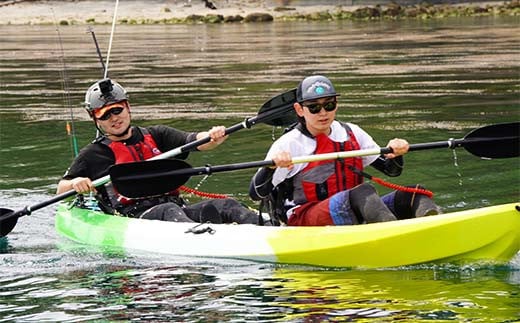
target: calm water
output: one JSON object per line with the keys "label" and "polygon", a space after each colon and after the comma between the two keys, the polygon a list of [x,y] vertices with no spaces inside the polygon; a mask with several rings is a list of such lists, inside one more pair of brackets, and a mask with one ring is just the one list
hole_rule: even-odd
{"label": "calm water", "polygon": [[[130,92],[133,115],[138,125],[165,124],[188,130],[205,130],[215,124],[230,126],[255,115],[264,101],[295,86],[307,74],[322,73],[332,78],[341,94],[339,118],[359,123],[382,144],[397,136],[415,143],[461,138],[472,129],[489,124],[519,120],[519,18],[470,19],[417,22],[329,23],[300,23],[221,26],[117,26],[108,72]],[[371,271],[359,270],[330,270],[226,260],[179,258],[92,250],[57,237],[53,227],[54,205],[20,219],[12,233],[0,242],[0,321],[80,321],[85,320],[258,321],[444,321],[511,322],[520,320],[520,255],[504,266],[430,266]],[[49,199],[72,157],[71,136],[66,135],[65,124],[72,119],[79,147],[87,144],[96,133],[81,106],[86,88],[103,75],[92,38],[83,26],[0,26],[0,85],[0,207],[17,209]],[[463,150],[436,149],[408,154],[404,175],[391,180],[399,184],[422,183],[435,192],[436,202],[448,211],[519,201],[520,169],[518,159],[482,160]],[[193,166],[261,160],[272,140],[283,131],[262,124],[235,133],[217,151],[191,154],[189,161]],[[227,193],[254,207],[247,197],[248,183],[254,169],[192,178],[188,185],[209,192]],[[94,27],[102,52],[106,56],[110,26]]]}

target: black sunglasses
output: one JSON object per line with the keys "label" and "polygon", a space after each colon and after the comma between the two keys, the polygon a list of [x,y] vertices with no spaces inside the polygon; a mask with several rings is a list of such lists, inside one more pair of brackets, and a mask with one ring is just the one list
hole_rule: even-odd
{"label": "black sunglasses", "polygon": [[322,108],[326,110],[325,111],[329,112],[334,111],[337,107],[337,101],[330,101],[323,104],[317,103],[311,104],[305,105],[307,104],[303,104],[303,106],[307,107],[310,113],[312,114],[316,114],[320,112]]}
{"label": "black sunglasses", "polygon": [[106,112],[100,117],[97,119],[104,121],[108,120],[111,116],[113,113],[113,115],[117,115],[121,114],[124,109],[125,108],[120,107],[116,107],[111,109]]}

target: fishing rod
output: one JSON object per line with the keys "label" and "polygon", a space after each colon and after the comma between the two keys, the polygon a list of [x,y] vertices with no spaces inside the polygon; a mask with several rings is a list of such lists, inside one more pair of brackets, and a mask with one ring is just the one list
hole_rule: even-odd
{"label": "fishing rod", "polygon": [[94,31],[92,27],[88,25],[87,32],[91,33],[94,43],[96,47],[96,52],[97,50],[98,57],[102,66],[103,72],[102,74],[105,75],[106,68],[100,48]]}
{"label": "fishing rod", "polygon": [[71,146],[73,158],[78,155],[79,151],[76,134],[74,119],[74,114],[70,98],[70,92],[68,82],[67,66],[66,65],[62,39],[58,23],[57,22],[53,8],[51,8],[53,15],[55,25],[58,38],[58,42],[62,67],[60,71],[60,75],[62,82],[63,98],[69,110],[70,124],[67,120],[66,125],[67,134],[71,139]]}

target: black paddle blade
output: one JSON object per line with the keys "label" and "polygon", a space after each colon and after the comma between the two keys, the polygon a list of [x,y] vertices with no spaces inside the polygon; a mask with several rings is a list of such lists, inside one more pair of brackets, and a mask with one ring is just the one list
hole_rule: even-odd
{"label": "black paddle blade", "polygon": [[[296,97],[296,88],[277,96],[272,98],[263,104],[259,111],[259,114],[262,114],[272,110],[274,114],[269,116],[269,119],[265,120],[264,123],[269,125],[276,126],[287,126],[297,122],[297,116],[293,108],[292,109],[294,103],[297,102]],[[280,113],[276,113],[277,110]]]}
{"label": "black paddle blade", "polygon": [[175,159],[166,159],[162,160],[158,160],[117,164],[110,167],[109,172],[113,185],[118,192],[123,195],[130,198],[139,198],[165,194],[181,186],[189,180],[190,176],[177,173],[172,175],[172,172],[182,169],[191,168],[189,164],[181,160]]}
{"label": "black paddle blade", "polygon": [[[17,224],[18,216],[14,216],[8,217],[8,215],[13,213],[15,211],[8,209],[4,208],[0,208],[0,235],[1,237],[5,236],[11,232],[16,225]],[[4,216],[6,216],[5,220]]]}
{"label": "black paddle blade", "polygon": [[487,158],[510,158],[520,156],[520,122],[513,122],[511,123],[503,123],[486,126],[476,129],[469,133],[464,138],[464,148],[471,153],[477,156]]}

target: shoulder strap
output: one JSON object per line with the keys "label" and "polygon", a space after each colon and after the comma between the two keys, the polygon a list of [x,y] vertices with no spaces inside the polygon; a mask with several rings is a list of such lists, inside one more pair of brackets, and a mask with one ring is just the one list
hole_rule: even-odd
{"label": "shoulder strap", "polygon": [[135,129],[137,129],[144,135],[150,134],[150,132],[147,128],[141,127],[135,127]]}
{"label": "shoulder strap", "polygon": [[98,143],[103,144],[107,146],[112,142],[109,138],[104,135],[102,135],[94,139],[91,143]]}
{"label": "shoulder strap", "polygon": [[315,138],[308,130],[304,124],[303,123],[299,123],[294,127],[298,130],[304,135],[310,138]]}
{"label": "shoulder strap", "polygon": [[296,122],[294,123],[293,123],[284,129],[283,134],[287,133],[294,129],[295,128],[300,124],[300,122]]}
{"label": "shoulder strap", "polygon": [[338,121],[340,124],[347,132],[348,133],[352,131],[351,127],[346,123],[342,121]]}

